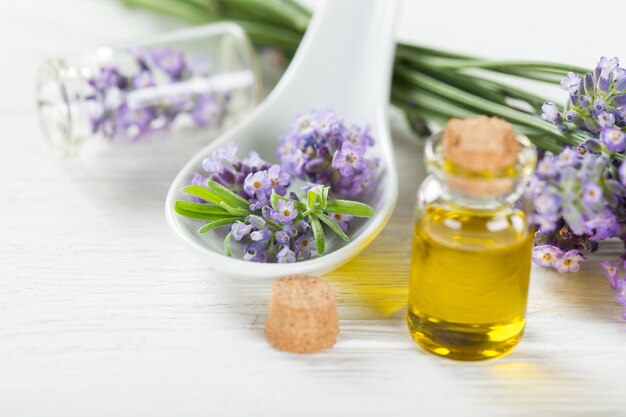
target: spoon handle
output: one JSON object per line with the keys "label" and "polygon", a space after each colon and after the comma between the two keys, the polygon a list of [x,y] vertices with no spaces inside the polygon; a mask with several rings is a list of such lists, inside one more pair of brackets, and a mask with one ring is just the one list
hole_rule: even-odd
{"label": "spoon handle", "polygon": [[297,98],[301,97],[309,103],[317,103],[321,107],[327,107],[331,102],[337,111],[352,107],[356,104],[379,110],[388,104],[394,48],[395,44],[393,37],[394,20],[397,0],[326,0],[319,3],[315,10],[311,23],[289,68],[275,92],[289,100],[292,106]]}

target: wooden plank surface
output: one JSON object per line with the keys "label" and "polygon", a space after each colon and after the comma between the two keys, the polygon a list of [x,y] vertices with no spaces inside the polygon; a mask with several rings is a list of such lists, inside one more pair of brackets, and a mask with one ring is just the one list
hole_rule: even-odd
{"label": "wooden plank surface", "polygon": [[[533,268],[527,334],[521,343],[507,358],[481,363],[459,363],[427,355],[411,341],[404,319],[410,244],[410,219],[416,186],[422,177],[421,148],[396,113],[392,113],[394,139],[401,176],[400,201],[389,226],[361,256],[327,277],[336,284],[340,302],[341,334],[335,349],[315,356],[296,356],[275,351],[264,342],[263,329],[269,286],[227,280],[206,269],[179,246],[166,228],[162,207],[168,184],[183,163],[201,147],[201,141],[153,143],[122,150],[95,145],[74,160],[55,161],[43,147],[34,112],[32,87],[36,65],[48,55],[70,56],[91,45],[165,30],[182,24],[125,9],[112,1],[60,0],[53,2],[22,1],[4,4],[0,17],[3,52],[0,83],[0,119],[4,137],[0,141],[0,341],[0,416],[297,416],[466,415],[487,416],[572,415],[625,416],[626,326],[597,265],[586,265],[579,275],[560,275]],[[491,56],[549,58],[590,66],[599,54],[624,53],[616,27],[608,27],[601,44],[574,29],[569,43],[562,36],[586,3],[576,2],[567,9],[532,0],[516,11],[482,3],[484,24],[463,20],[470,7],[446,1],[431,5],[406,1],[398,26],[399,37]],[[510,27],[492,17],[512,14],[520,31],[498,39],[492,34]],[[620,255],[619,244],[608,244],[593,259]],[[623,2],[615,0],[601,6],[614,15],[626,12]],[[445,10],[455,10],[452,16],[453,33],[443,27]]]}

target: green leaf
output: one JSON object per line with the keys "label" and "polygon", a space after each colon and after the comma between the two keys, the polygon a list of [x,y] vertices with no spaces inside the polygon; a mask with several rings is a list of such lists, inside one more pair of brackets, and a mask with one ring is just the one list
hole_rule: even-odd
{"label": "green leaf", "polygon": [[320,197],[320,204],[323,209],[326,209],[328,201],[328,197],[330,189],[330,188],[328,185],[327,187],[323,187],[321,196]]}
{"label": "green leaf", "polygon": [[353,201],[345,200],[332,200],[327,203],[326,211],[334,213],[344,214],[357,217],[372,217],[375,213],[373,208],[363,203]]}
{"label": "green leaf", "polygon": [[234,217],[232,218],[228,218],[216,220],[209,223],[203,226],[199,229],[198,228],[198,233],[205,233],[212,230],[217,228],[235,223],[237,221],[241,221],[245,219],[242,217]]}
{"label": "green leaf", "polygon": [[324,223],[333,231],[338,235],[345,241],[349,241],[349,238],[343,231],[338,224],[326,215],[321,215],[317,218]]}
{"label": "green leaf", "polygon": [[223,199],[222,197],[213,191],[205,187],[198,185],[190,185],[183,188],[182,191],[197,197],[214,204],[218,206]]}
{"label": "green leaf", "polygon": [[177,200],[174,205],[175,212],[180,215],[190,218],[208,220],[214,220],[225,217],[231,217],[231,215],[223,208],[213,205],[197,203],[181,200]]}
{"label": "green leaf", "polygon": [[224,240],[224,248],[226,256],[232,256],[231,241],[232,243],[232,232],[229,232],[226,236]]}
{"label": "green leaf", "polygon": [[307,195],[307,204],[308,208],[312,210],[313,209],[318,198],[318,192],[319,186],[315,186],[308,190]]}
{"label": "green leaf", "polygon": [[277,203],[280,199],[284,198],[283,197],[276,193],[276,192],[273,188],[272,191],[270,199],[271,207],[276,210]]}
{"label": "green leaf", "polygon": [[250,204],[247,200],[233,192],[227,188],[216,182],[208,179],[208,186],[217,194],[223,198],[223,201],[226,201],[229,205],[242,208],[248,210]]}
{"label": "green leaf", "polygon": [[325,236],[320,222],[316,215],[309,215],[310,222],[314,236],[316,245],[316,251],[320,256],[324,254],[325,250]]}
{"label": "green leaf", "polygon": [[229,213],[233,215],[240,216],[246,216],[252,214],[249,210],[238,207],[233,207],[226,203],[226,202],[222,201],[219,205]]}

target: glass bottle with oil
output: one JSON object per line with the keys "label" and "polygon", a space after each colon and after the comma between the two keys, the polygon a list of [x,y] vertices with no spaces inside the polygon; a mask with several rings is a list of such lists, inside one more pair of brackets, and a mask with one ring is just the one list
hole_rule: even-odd
{"label": "glass bottle with oil", "polygon": [[511,350],[520,341],[524,330],[533,238],[521,197],[528,178],[532,174],[536,160],[536,151],[525,136],[514,134],[519,144],[513,165],[499,171],[471,172],[458,167],[446,159],[442,144],[442,133],[429,138],[425,153],[425,159],[430,175],[420,186],[415,215],[409,298],[408,323],[412,336],[422,347],[438,355],[461,360],[481,360],[500,356]]}

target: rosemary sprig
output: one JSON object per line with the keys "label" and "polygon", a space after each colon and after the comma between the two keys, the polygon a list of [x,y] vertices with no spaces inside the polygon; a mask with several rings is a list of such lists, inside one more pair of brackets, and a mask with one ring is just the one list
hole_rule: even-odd
{"label": "rosemary sprig", "polygon": [[[194,185],[184,187],[182,191],[205,202],[193,202],[185,200],[176,200],[174,207],[177,214],[194,219],[209,221],[198,229],[198,233],[204,233],[239,222],[245,226],[250,224],[252,220],[250,216],[264,219],[272,227],[274,232],[282,230],[285,225],[273,221],[262,208],[251,210],[249,202],[229,189],[214,181],[208,180],[206,186]],[[279,195],[273,190],[270,201],[270,207],[274,210],[279,210],[279,201],[292,202],[298,211],[294,221],[303,220],[309,225],[314,237],[317,255],[324,255],[326,247],[326,237],[323,226],[325,226],[345,241],[349,240],[348,236],[335,221],[329,217],[330,212],[355,217],[372,217],[375,213],[373,208],[363,203],[348,200],[334,199],[329,200],[329,188],[318,185],[309,189],[303,202],[293,196],[288,197]],[[227,257],[232,255],[231,245],[233,237],[232,229],[224,238],[224,250]],[[272,233],[271,239],[275,239],[275,233]],[[277,244],[276,241],[269,244]]]}
{"label": "rosemary sprig", "polygon": [[[248,209],[249,203],[244,199],[230,190],[213,181],[209,180],[206,187],[198,185],[191,185],[184,187],[182,191],[207,202],[207,203],[190,202],[183,200],[176,200],[174,207],[177,214],[196,219],[207,220],[210,222],[198,229],[198,233],[205,233],[220,227],[233,224],[239,221],[244,221],[252,212]],[[228,253],[230,245],[227,250],[225,241],[225,248]],[[230,239],[229,235],[226,239]]]}

